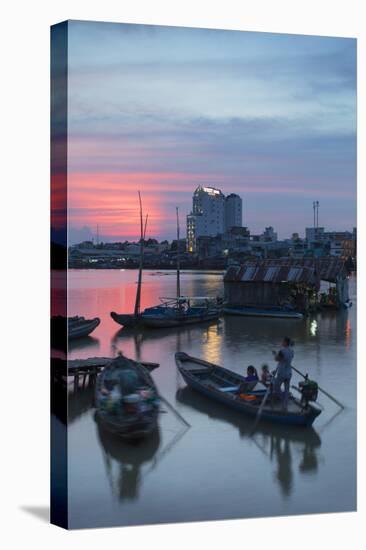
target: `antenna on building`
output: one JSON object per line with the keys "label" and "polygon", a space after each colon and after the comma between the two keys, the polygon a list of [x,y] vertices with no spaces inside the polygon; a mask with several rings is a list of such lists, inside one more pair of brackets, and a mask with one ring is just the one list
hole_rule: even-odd
{"label": "antenna on building", "polygon": [[99,224],[97,224],[97,228],[96,243],[98,247],[99,244]]}
{"label": "antenna on building", "polygon": [[319,226],[319,201],[313,201],[313,225],[314,229],[317,229]]}

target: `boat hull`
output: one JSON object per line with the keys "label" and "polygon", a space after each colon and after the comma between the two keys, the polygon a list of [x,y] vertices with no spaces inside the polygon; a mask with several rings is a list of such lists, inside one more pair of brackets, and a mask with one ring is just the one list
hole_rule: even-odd
{"label": "boat hull", "polygon": [[131,314],[119,314],[115,312],[111,312],[110,315],[113,320],[120,325],[126,327],[135,327],[141,325],[141,315],[135,316],[137,315]]}
{"label": "boat hull", "polygon": [[198,323],[202,323],[210,321],[215,321],[219,319],[220,315],[220,311],[215,311],[215,312],[199,315],[186,316],[180,315],[170,317],[166,317],[157,315],[141,315],[143,325],[150,328],[164,328],[184,326]]}
{"label": "boat hull", "polygon": [[111,434],[126,440],[134,440],[146,438],[158,428],[158,416],[157,414],[153,417],[147,420],[134,421],[122,423],[114,422],[106,415],[97,410],[95,418],[100,426]]}
{"label": "boat hull", "polygon": [[278,309],[279,310],[273,309],[274,310],[268,309],[251,308],[239,307],[224,307],[223,312],[228,315],[246,316],[267,317],[274,318],[297,319],[303,319],[303,314],[297,312]]}
{"label": "boat hull", "polygon": [[81,338],[88,336],[99,326],[100,322],[100,318],[96,318],[91,320],[82,321],[79,325],[77,324],[68,327],[68,336],[69,340]]}
{"label": "boat hull", "polygon": [[98,317],[91,319],[87,319],[77,316],[68,318],[61,316],[55,316],[51,318],[51,323],[52,339],[56,344],[63,339],[66,332],[67,332],[68,341],[89,336],[99,325],[101,321]]}
{"label": "boat hull", "polygon": [[[208,387],[202,384],[194,375],[184,368],[184,364],[181,360],[182,353],[176,353],[176,363],[179,371],[187,385],[192,389],[207,397],[231,408],[247,416],[256,418],[260,407],[251,405],[242,400],[236,399],[226,393],[219,391],[212,387]],[[270,422],[278,424],[307,427],[311,426],[316,418],[322,412],[318,409],[310,405],[302,414],[295,414],[289,413],[280,409],[274,410],[266,406],[262,411],[260,419]],[[242,381],[243,377],[238,376],[238,382]],[[227,372],[226,370],[216,366],[216,368]],[[207,363],[199,360],[198,363],[207,364]],[[235,376],[235,372],[230,374]]]}

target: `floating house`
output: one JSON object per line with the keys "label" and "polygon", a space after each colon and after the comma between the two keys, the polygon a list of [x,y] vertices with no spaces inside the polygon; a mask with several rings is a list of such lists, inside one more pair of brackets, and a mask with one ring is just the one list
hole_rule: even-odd
{"label": "floating house", "polygon": [[[291,258],[282,258],[256,261],[250,260],[239,266],[230,266],[224,276],[225,303],[228,307],[279,308],[277,307],[289,308],[304,314],[318,305],[318,294],[321,288],[321,282],[326,281],[333,285],[330,300],[334,307],[338,307],[349,304],[348,287],[348,275],[343,261],[337,258],[322,258],[318,259],[308,258],[299,259]],[[324,299],[324,304],[329,301]]]}

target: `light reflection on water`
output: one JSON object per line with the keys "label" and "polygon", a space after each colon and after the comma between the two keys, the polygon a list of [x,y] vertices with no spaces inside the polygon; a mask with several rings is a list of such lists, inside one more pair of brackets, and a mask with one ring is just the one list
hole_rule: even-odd
{"label": "light reflection on water", "polygon": [[[70,385],[69,408],[69,501],[72,527],[122,525],[350,510],[355,508],[355,467],[356,445],[355,419],[356,373],[356,307],[355,282],[351,280],[351,293],[354,306],[348,310],[318,314],[302,321],[226,317],[217,323],[173,329],[147,330],[138,333],[122,329],[109,316],[110,311],[133,311],[136,271],[76,271],[69,272],[69,315],[99,316],[102,321],[91,337],[71,343],[69,357],[113,356],[116,347],[132,358],[159,362],[161,367],[152,373],[161,393],[191,425],[188,430],[167,406],[160,416],[160,430],[151,440],[137,446],[125,445],[105,435],[94,421],[93,388],[75,390]],[[338,408],[324,397],[319,398],[324,410],[310,431],[261,423],[252,438],[251,421],[190,391],[179,376],[174,361],[175,351],[185,351],[242,373],[248,364],[260,365],[272,361],[271,350],[278,345],[284,333],[295,340],[295,366],[316,379],[322,387],[348,405],[346,410],[337,416]],[[182,294],[222,294],[222,274],[182,273]],[[143,308],[156,303],[161,295],[175,295],[175,274],[147,275],[143,291]]]}

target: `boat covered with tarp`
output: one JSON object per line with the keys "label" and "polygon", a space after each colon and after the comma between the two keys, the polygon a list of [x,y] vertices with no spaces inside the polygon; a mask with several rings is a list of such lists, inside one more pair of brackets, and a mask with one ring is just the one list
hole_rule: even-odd
{"label": "boat covered with tarp", "polygon": [[[257,418],[259,410],[261,419],[279,424],[287,424],[297,426],[311,426],[321,411],[307,400],[297,399],[290,393],[287,409],[283,409],[282,401],[272,394],[268,400],[268,388],[260,382],[247,382],[244,376],[220,366],[189,355],[179,351],[175,356],[177,367],[187,385],[192,389],[245,415]],[[264,402],[261,409],[262,402],[266,398]]]}
{"label": "boat covered with tarp", "polygon": [[154,431],[157,427],[160,401],[156,386],[148,370],[142,364],[127,358],[120,354],[107,365],[98,377],[96,387],[96,419],[110,432],[127,439],[136,439],[145,437]]}

